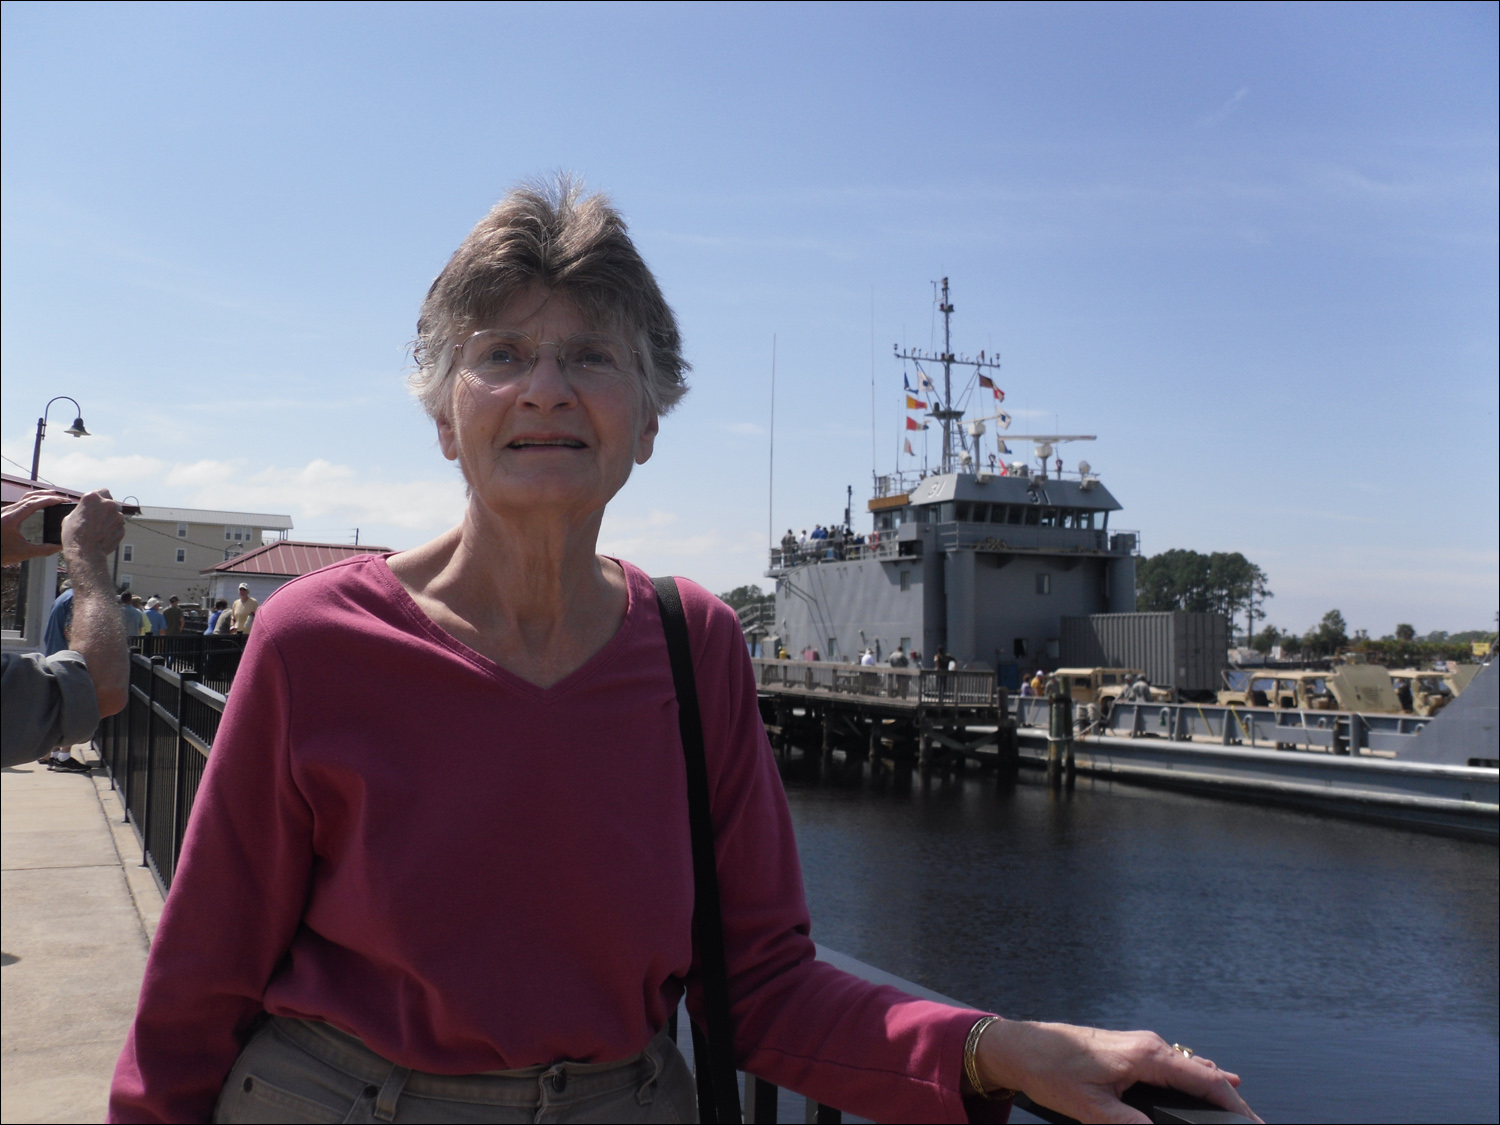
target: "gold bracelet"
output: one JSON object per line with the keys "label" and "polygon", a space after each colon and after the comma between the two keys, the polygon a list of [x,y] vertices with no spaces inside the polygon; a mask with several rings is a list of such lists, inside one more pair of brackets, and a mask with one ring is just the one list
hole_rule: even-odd
{"label": "gold bracelet", "polygon": [[986,1029],[1000,1018],[996,1016],[986,1016],[975,1023],[968,1033],[964,1050],[964,1072],[975,1093],[981,1097],[992,1100],[1009,1100],[1015,1096],[1016,1091],[1006,1088],[1000,1088],[993,1091],[986,1091],[979,1075],[977,1060],[977,1050],[979,1042]]}

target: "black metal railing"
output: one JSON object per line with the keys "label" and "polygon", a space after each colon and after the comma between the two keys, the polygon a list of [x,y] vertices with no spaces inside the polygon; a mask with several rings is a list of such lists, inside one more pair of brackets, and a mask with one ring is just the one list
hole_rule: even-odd
{"label": "black metal railing", "polygon": [[[101,723],[93,742],[143,846],[144,860],[165,894],[172,884],[192,808],[227,702],[225,694],[203,685],[196,671],[172,668],[168,662],[186,663],[193,646],[186,643],[149,656],[137,651],[131,654],[129,701],[125,710]],[[783,1092],[773,1083],[753,1075],[744,1074],[744,1122],[777,1123]],[[909,993],[958,1005],[966,1006],[837,952],[820,947],[818,957],[865,979],[901,987]],[[803,1121],[841,1123],[842,1111],[807,1098]],[[1069,1121],[1025,1102],[1025,1107],[1052,1121]],[[191,641],[195,638],[151,637],[146,642]],[[1160,1116],[1147,1108],[1152,1120],[1184,1120],[1175,1116]],[[217,650],[209,646],[198,650],[198,659]],[[684,1052],[691,1052],[690,1036],[682,1036]],[[678,1019],[674,1016],[671,1027],[676,1038]],[[1213,1120],[1243,1120],[1218,1116]],[[904,674],[916,678],[916,669]]]}
{"label": "black metal railing", "polygon": [[238,634],[180,634],[176,635],[148,635],[130,639],[132,651],[146,657],[162,657],[166,666],[174,672],[195,674],[199,682],[223,694],[227,694],[249,637]]}
{"label": "black metal railing", "polygon": [[[126,821],[134,827],[142,844],[145,864],[153,872],[164,894],[171,886],[191,810],[226,702],[225,694],[203,684],[194,670],[174,670],[163,655],[146,656],[135,650],[131,653],[129,699],[123,712],[102,721],[92,741],[125,808]],[[147,637],[144,642],[193,640],[189,638]]]}

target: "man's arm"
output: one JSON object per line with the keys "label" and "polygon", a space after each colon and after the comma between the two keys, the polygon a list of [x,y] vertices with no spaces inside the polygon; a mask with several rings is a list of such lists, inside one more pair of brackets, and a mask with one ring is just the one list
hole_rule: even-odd
{"label": "man's arm", "polygon": [[111,499],[107,489],[86,494],[63,524],[63,548],[74,590],[70,648],[84,656],[94,683],[101,717],[122,711],[128,699],[129,658],[119,604],[110,572],[108,556],[123,538],[124,522],[119,503]]}

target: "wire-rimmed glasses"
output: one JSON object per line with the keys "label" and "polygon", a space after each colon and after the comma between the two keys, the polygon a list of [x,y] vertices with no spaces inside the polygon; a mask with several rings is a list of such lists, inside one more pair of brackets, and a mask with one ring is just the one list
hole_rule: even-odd
{"label": "wire-rimmed glasses", "polygon": [[638,353],[619,337],[605,333],[579,333],[560,341],[538,341],[521,331],[485,330],[473,334],[456,346],[459,368],[488,386],[499,388],[519,382],[532,374],[544,348],[554,348],[557,362],[564,375],[577,386],[605,386],[630,376],[634,371]]}

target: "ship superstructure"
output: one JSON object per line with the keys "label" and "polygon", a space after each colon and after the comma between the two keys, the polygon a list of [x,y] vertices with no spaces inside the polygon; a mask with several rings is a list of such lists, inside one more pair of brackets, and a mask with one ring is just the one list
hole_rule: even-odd
{"label": "ship superstructure", "polygon": [[929,415],[943,424],[942,470],[934,474],[900,473],[877,477],[868,507],[873,526],[860,536],[848,525],[827,538],[773,548],[766,576],[776,580],[774,634],[794,659],[810,649],[824,660],[854,661],[867,649],[883,662],[896,650],[918,650],[926,663],[941,648],[965,667],[994,669],[1012,685],[1023,671],[1057,666],[1063,617],[1134,612],[1137,533],[1110,527],[1110,516],[1122,507],[1085,461],[1066,472],[1062,458],[1048,462],[1064,442],[1092,440],[1092,435],[1034,434],[1006,436],[1003,441],[1031,444],[1035,462],[998,460],[992,453],[986,470],[980,446],[984,419],[963,421],[966,412],[952,405],[951,367],[969,365],[978,373],[999,367],[994,357],[960,358],[949,349],[952,308],[945,278],[940,308],[944,317],[944,352],[930,356],[898,349],[896,357],[944,364],[944,402],[934,402]]}

